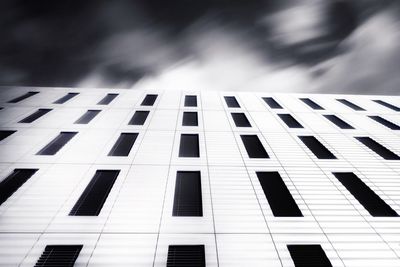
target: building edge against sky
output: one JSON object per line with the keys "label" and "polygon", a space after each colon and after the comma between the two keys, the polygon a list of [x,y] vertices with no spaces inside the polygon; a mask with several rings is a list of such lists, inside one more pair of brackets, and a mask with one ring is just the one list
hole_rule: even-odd
{"label": "building edge against sky", "polygon": [[55,263],[64,264],[59,266],[338,266],[400,266],[400,180],[400,96],[290,94],[279,94],[256,92],[181,91],[73,88],[3,87],[0,95],[0,266],[50,266]]}

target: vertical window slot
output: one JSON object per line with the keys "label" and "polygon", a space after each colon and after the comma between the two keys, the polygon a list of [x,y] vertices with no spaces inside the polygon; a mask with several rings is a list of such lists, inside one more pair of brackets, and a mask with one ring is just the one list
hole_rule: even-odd
{"label": "vertical window slot", "polygon": [[303,126],[290,114],[278,114],[278,115],[285,124],[290,128],[303,128]]}
{"label": "vertical window slot", "polygon": [[183,126],[198,126],[198,116],[197,112],[183,112],[182,125]]}
{"label": "vertical window slot", "polygon": [[334,175],[342,184],[358,201],[372,216],[377,217],[398,217],[398,214],[384,201],[372,190],[358,177],[354,173],[348,172],[333,172]]}
{"label": "vertical window slot", "polygon": [[199,139],[198,134],[181,134],[180,144],[179,153],[179,157],[199,157]]}
{"label": "vertical window slot", "polygon": [[113,186],[119,174],[120,170],[97,170],[94,176],[88,185],[85,189],[69,214],[71,216],[98,216]]}
{"label": "vertical window slot", "polygon": [[308,98],[301,98],[299,99],[310,107],[315,110],[323,110],[325,109],[312,100]]}
{"label": "vertical window slot", "polygon": [[87,124],[99,114],[101,110],[88,110],[74,123],[77,124]]}
{"label": "vertical window slot", "polygon": [[318,244],[297,244],[295,245],[287,245],[289,252],[294,263],[296,267],[332,267],[332,265],[321,246]]}
{"label": "vertical window slot", "polygon": [[240,108],[240,106],[235,97],[233,96],[225,96],[224,98],[226,103],[229,108]]}
{"label": "vertical window slot", "polygon": [[139,133],[121,133],[121,134],[112,148],[108,155],[109,156],[128,156],[137,138],[138,134]]}
{"label": "vertical window slot", "polygon": [[355,137],[357,140],[382,157],[383,158],[387,160],[400,160],[400,157],[396,154],[385,147],[371,138],[369,137]]}
{"label": "vertical window slot", "polygon": [[21,123],[30,123],[38,119],[46,114],[52,110],[53,109],[39,109],[32,114],[25,118],[18,122]]}
{"label": "vertical window slot", "polygon": [[323,115],[323,116],[334,124],[338,127],[342,129],[354,129],[354,127],[353,127],[343,120],[335,115]]}
{"label": "vertical window slot", "polygon": [[283,180],[278,172],[256,172],[258,179],[263,190],[265,196],[268,202],[275,217],[301,217],[303,216],[300,210]]}
{"label": "vertical window slot", "polygon": [[173,216],[199,216],[199,217],[203,216],[202,200],[201,179],[200,171],[178,171],[176,179],[174,199],[173,208]]}
{"label": "vertical window slot", "polygon": [[148,94],[148,96],[147,94],[141,104],[143,106],[153,106],[158,96],[157,94]]}
{"label": "vertical window slot", "polygon": [[249,121],[244,113],[231,113],[231,115],[236,126],[237,127],[251,127],[251,125]]}
{"label": "vertical window slot", "polygon": [[298,136],[299,138],[308,148],[318,159],[336,159],[336,158],[320,141],[313,136]]}
{"label": "vertical window slot", "polygon": [[54,155],[78,133],[76,132],[60,132],[60,134],[55,138],[47,145],[36,154],[37,155]]}
{"label": "vertical window slot", "polygon": [[119,94],[115,94],[112,93],[108,94],[102,99],[102,100],[97,103],[99,105],[107,105],[113,101],[118,95]]}
{"label": "vertical window slot", "polygon": [[274,98],[270,97],[264,97],[262,98],[267,105],[272,109],[283,109],[283,108]]}
{"label": "vertical window slot", "polygon": [[79,94],[80,93],[69,93],[67,94],[54,102],[52,103],[57,104],[62,104],[66,102]]}
{"label": "vertical window slot", "polygon": [[10,103],[17,103],[30,97],[39,93],[40,92],[36,92],[30,91],[32,92],[28,92],[23,95],[20,96],[9,101],[7,102]]}
{"label": "vertical window slot", "polygon": [[15,170],[2,181],[0,183],[0,205],[2,204],[15,192],[29,179],[39,170],[37,169],[13,169]]}
{"label": "vertical window slot", "polygon": [[241,138],[246,150],[249,157],[250,158],[269,158],[269,156],[262,144],[257,135],[241,135]]}
{"label": "vertical window slot", "polygon": [[128,124],[129,125],[144,125],[145,122],[149,114],[149,111],[136,111],[131,119]]}
{"label": "vertical window slot", "polygon": [[193,95],[187,95],[185,96],[184,105],[186,107],[197,107],[197,96]]}

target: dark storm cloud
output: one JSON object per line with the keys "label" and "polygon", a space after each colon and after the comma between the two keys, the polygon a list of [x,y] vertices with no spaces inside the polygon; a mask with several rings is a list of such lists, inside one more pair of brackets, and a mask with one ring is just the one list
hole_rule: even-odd
{"label": "dark storm cloud", "polygon": [[[329,63],[352,52],[355,46],[354,41],[349,45],[343,45],[375,14],[389,5],[393,1],[358,0],[354,1],[326,0],[207,0],[200,1],[184,0],[163,1],[159,0],[127,1],[120,0],[105,1],[0,1],[0,25],[2,40],[0,44],[0,85],[64,86],[131,87],[142,80],[178,81],[187,80],[188,84],[198,82],[191,87],[209,86],[208,80],[217,78],[216,87],[223,89],[241,89],[241,84],[253,83],[252,89],[265,88],[264,83],[287,84],[287,88],[294,86],[281,79],[293,80],[293,85],[302,80],[302,85],[334,80],[329,73],[332,67]],[[164,83],[157,86],[162,88]]]}

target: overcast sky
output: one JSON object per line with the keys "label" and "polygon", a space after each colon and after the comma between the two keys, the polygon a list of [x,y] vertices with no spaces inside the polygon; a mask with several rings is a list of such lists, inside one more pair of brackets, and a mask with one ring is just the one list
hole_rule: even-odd
{"label": "overcast sky", "polygon": [[359,94],[400,94],[400,1],[378,0],[177,0],[109,1],[56,1],[2,0],[0,4],[0,85],[76,87],[96,87],[180,89],[223,90],[258,90],[276,92],[352,93]]}

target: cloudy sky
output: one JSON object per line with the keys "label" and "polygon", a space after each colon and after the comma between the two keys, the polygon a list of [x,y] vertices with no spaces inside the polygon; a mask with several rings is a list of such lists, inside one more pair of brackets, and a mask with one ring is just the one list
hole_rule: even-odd
{"label": "cloudy sky", "polygon": [[0,85],[80,87],[157,88],[171,89],[234,90],[257,90],[273,92],[304,92],[372,94],[400,94],[400,0],[178,0],[106,1],[2,0],[0,4]]}

